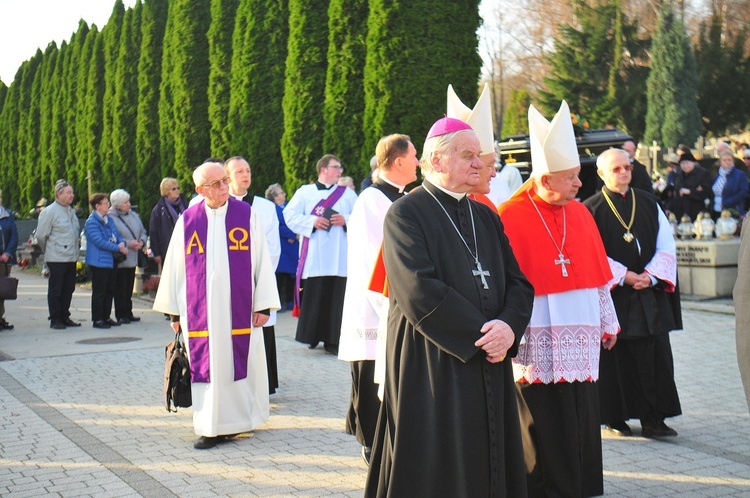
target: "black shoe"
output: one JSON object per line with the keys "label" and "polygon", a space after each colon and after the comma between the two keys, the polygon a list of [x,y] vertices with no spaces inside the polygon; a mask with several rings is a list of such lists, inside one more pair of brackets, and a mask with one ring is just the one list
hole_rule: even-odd
{"label": "black shoe", "polygon": [[80,327],[81,325],[82,324],[73,321],[68,317],[66,317],[62,322],[65,326],[72,327]]}
{"label": "black shoe", "polygon": [[650,423],[644,424],[642,422],[642,436],[648,438],[673,437],[679,435],[676,431],[665,424],[663,420],[651,425]]}
{"label": "black shoe", "polygon": [[327,353],[335,355],[338,355],[338,345],[332,345],[324,344],[324,348]]}
{"label": "black shoe", "polygon": [[110,326],[120,326],[120,322],[116,322],[110,318],[107,319],[103,321],[106,323]]}
{"label": "black shoe", "polygon": [[110,324],[103,320],[98,320],[93,323],[93,327],[95,328],[102,329],[108,329],[111,327]]}
{"label": "black shoe", "polygon": [[218,436],[216,437],[211,437],[201,436],[198,440],[194,442],[194,449],[209,449],[215,447],[222,438]]}
{"label": "black shoe", "polygon": [[370,463],[372,448],[366,446],[362,446],[362,450],[361,451],[362,457],[368,467],[369,467]]}
{"label": "black shoe", "polygon": [[116,323],[119,325],[124,324],[129,324],[131,323],[131,319],[129,318],[118,318]]}
{"label": "black shoe", "polygon": [[313,344],[309,344],[308,347],[308,349],[315,349],[318,345],[319,343],[317,342]]}
{"label": "black shoe", "polygon": [[58,330],[61,330],[66,329],[66,325],[62,322],[58,321],[54,321],[50,323],[50,328]]}
{"label": "black shoe", "polygon": [[3,319],[0,319],[0,330],[10,330],[14,329],[14,326]]}
{"label": "black shoe", "polygon": [[139,317],[129,316],[131,317],[128,317],[129,322],[138,322],[142,319]]}
{"label": "black shoe", "polygon": [[632,435],[632,431],[625,421],[617,421],[605,425],[606,429],[618,435],[627,437]]}

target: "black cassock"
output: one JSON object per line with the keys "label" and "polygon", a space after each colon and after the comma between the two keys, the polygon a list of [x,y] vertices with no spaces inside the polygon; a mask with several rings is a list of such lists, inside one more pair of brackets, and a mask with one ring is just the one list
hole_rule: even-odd
{"label": "black cassock", "polygon": [[[530,319],[533,302],[533,289],[520,270],[496,212],[467,198],[458,201],[426,181],[423,186],[393,204],[385,218],[383,252],[389,282],[390,304],[387,341],[385,386],[366,489],[365,496],[449,496],[453,497],[526,496],[526,485],[517,404],[510,357],[515,356],[518,343]],[[501,319],[512,328],[517,340],[504,361],[496,364],[489,363],[484,352],[473,344],[482,336],[481,327],[491,319]],[[476,252],[471,217],[473,211],[480,264],[486,272],[488,290],[474,273],[476,265],[445,213],[425,188],[429,188],[443,205],[472,251]]]}
{"label": "black cassock", "polygon": [[[601,421],[606,424],[635,418],[645,420],[675,416],[682,413],[674,378],[674,367],[669,335],[670,331],[682,328],[679,288],[673,293],[665,292],[663,283],[658,281],[655,286],[638,291],[627,285],[617,286],[612,290],[612,297],[621,328],[617,343],[611,351],[602,349],[599,378]],[[648,192],[630,188],[624,197],[605,188],[584,203],[591,211],[597,224],[608,256],[639,275],[655,255],[658,230],[658,200]],[[636,213],[632,231],[636,239],[629,243],[623,240],[624,229],[612,212],[602,195],[608,195],[625,223],[630,222],[633,198],[636,194]]]}

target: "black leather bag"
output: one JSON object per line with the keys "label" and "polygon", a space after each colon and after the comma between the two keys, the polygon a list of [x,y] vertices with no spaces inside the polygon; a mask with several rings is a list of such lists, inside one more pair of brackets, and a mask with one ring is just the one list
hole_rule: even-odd
{"label": "black leather bag", "polygon": [[13,300],[17,299],[17,295],[18,279],[11,277],[0,277],[0,299],[5,300]]}
{"label": "black leather bag", "polygon": [[115,252],[113,253],[114,265],[116,266],[123,262],[127,259],[127,255],[120,252]]}
{"label": "black leather bag", "polygon": [[192,406],[191,387],[191,375],[188,355],[181,339],[182,334],[180,329],[175,335],[175,339],[166,345],[165,352],[166,359],[164,380],[165,406],[168,412],[176,412],[178,408],[187,408]]}
{"label": "black leather bag", "polygon": [[137,266],[141,268],[145,268],[148,264],[148,260],[149,260],[148,256],[142,251],[138,251]]}

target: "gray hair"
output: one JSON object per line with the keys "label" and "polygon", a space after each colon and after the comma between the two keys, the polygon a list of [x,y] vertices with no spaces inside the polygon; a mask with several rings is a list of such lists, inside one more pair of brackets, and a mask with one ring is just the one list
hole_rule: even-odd
{"label": "gray hair", "polygon": [[268,185],[270,186],[266,189],[265,194],[266,199],[273,201],[274,197],[280,193],[283,189],[279,183],[275,183],[270,185]]}
{"label": "gray hair", "polygon": [[435,154],[443,155],[449,150],[453,138],[459,134],[464,133],[475,133],[471,130],[462,130],[455,132],[430,138],[425,141],[420,162],[421,171],[423,176],[433,173],[434,169],[432,164],[432,160]]}
{"label": "gray hair", "polygon": [[123,189],[117,189],[110,193],[109,200],[111,205],[116,208],[128,201],[130,198],[130,194]]}
{"label": "gray hair", "polygon": [[224,171],[224,167],[222,163],[214,162],[206,162],[195,168],[192,177],[194,183],[196,187],[202,186],[205,181],[205,173],[207,169],[211,166],[217,166],[223,169]]}
{"label": "gray hair", "polygon": [[623,154],[628,161],[630,161],[630,156],[625,150],[617,148],[610,148],[601,153],[597,158],[596,163],[598,170],[604,170],[607,165],[609,165],[614,158],[618,154]]}

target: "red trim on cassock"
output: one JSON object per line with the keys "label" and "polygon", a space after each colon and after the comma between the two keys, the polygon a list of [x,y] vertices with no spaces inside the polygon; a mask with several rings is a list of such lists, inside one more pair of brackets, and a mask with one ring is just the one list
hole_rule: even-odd
{"label": "red trim on cassock", "polygon": [[381,293],[388,298],[388,283],[382,251],[382,244],[381,244],[372,273],[368,289],[377,293]]}
{"label": "red trim on cassock", "polygon": [[[565,258],[570,259],[571,263],[567,265],[568,277],[563,277],[561,267],[553,262],[558,258],[558,252],[534,207],[528,197],[525,189],[521,189],[497,209],[521,270],[533,285],[536,296],[589,288],[596,288],[606,285],[612,278],[605,250],[596,223],[587,208],[577,200],[569,202],[565,207],[567,223],[567,236],[563,250]],[[561,243],[563,231],[562,206],[551,205],[539,198],[535,191],[531,189],[531,194],[558,245]]]}

